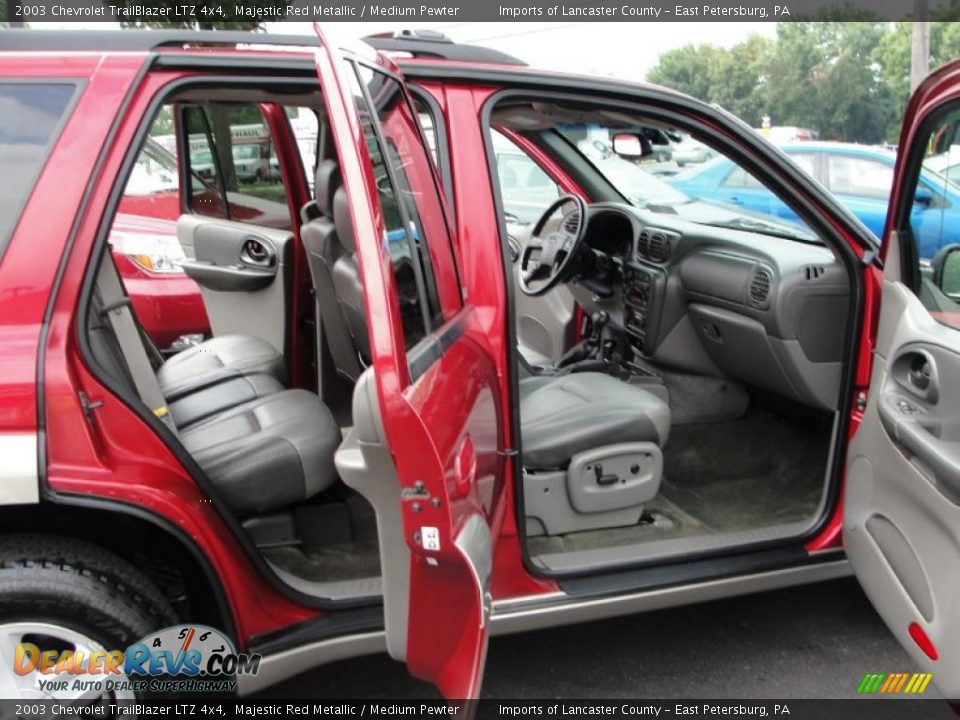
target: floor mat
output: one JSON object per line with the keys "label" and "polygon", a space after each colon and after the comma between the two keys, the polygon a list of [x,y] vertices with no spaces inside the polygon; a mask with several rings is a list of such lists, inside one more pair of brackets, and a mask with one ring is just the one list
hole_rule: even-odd
{"label": "floor mat", "polygon": [[665,497],[661,495],[646,505],[647,518],[639,524],[627,527],[578,532],[555,536],[540,536],[528,538],[528,553],[533,556],[584,550],[590,550],[634,544],[647,541],[701,535],[708,531],[697,519],[686,513]]}
{"label": "floor mat", "polygon": [[674,426],[664,455],[664,480],[659,495],[645,507],[656,521],[627,527],[527,538],[528,552],[533,555],[601,549],[650,541],[747,530],[801,521],[812,517],[819,505],[823,488],[832,427],[830,416],[806,415],[794,420],[768,410],[752,408],[740,419],[727,422],[696,423]]}
{"label": "floor mat", "polygon": [[318,582],[330,582],[380,576],[379,553],[375,517],[372,507],[363,498],[352,494],[346,501],[350,511],[354,537],[353,542],[333,544],[306,552],[297,547],[284,547],[265,549],[263,553],[267,560],[292,574],[309,581]]}
{"label": "floor mat", "polygon": [[811,416],[793,419],[762,409],[753,409],[741,419],[733,422],[682,425],[674,428],[664,455],[665,479],[660,492],[696,518],[706,527],[715,532],[730,532],[799,521],[811,517],[818,507],[823,489],[832,425],[829,416]]}

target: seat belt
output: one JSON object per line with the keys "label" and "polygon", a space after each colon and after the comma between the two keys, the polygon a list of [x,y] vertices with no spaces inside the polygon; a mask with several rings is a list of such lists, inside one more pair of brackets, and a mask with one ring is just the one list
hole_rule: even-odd
{"label": "seat belt", "polygon": [[136,390],[142,402],[176,435],[177,429],[169,412],[166,401],[162,394],[151,362],[142,342],[139,325],[133,313],[131,302],[127,296],[109,249],[100,263],[97,278],[97,284],[103,304],[101,312],[108,320],[115,335]]}

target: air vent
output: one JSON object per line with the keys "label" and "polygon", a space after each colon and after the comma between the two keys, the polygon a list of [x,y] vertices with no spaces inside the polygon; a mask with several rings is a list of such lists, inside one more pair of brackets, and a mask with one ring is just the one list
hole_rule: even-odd
{"label": "air vent", "polygon": [[666,233],[656,230],[645,229],[640,232],[638,240],[638,254],[652,261],[661,263],[667,261],[670,257],[672,249],[670,239]]}
{"label": "air vent", "polygon": [[772,275],[771,271],[763,267],[757,267],[754,271],[749,290],[749,297],[750,305],[756,308],[764,308],[767,306],[770,294],[772,282]]}
{"label": "air vent", "polygon": [[649,256],[653,261],[662,262],[669,259],[671,249],[669,241],[663,233],[654,232],[650,234],[649,249]]}
{"label": "air vent", "polygon": [[575,210],[565,217],[562,223],[562,228],[566,233],[575,234],[578,230],[580,222],[580,215],[579,210]]}
{"label": "air vent", "polygon": [[809,265],[804,267],[803,271],[805,279],[808,281],[812,281],[817,279],[826,273],[826,268],[823,266],[813,265]]}

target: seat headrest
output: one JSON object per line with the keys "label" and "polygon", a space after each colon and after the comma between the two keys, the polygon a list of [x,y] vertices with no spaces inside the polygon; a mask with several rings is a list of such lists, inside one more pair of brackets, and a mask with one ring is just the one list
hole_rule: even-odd
{"label": "seat headrest", "polygon": [[356,252],[356,245],[352,218],[345,189],[341,186],[335,192],[332,199],[333,213],[333,217],[339,242],[347,252],[352,253]]}
{"label": "seat headrest", "polygon": [[332,159],[326,159],[319,163],[315,176],[314,195],[318,208],[323,215],[331,217],[333,208],[333,195],[337,188],[341,186],[341,176],[337,162]]}

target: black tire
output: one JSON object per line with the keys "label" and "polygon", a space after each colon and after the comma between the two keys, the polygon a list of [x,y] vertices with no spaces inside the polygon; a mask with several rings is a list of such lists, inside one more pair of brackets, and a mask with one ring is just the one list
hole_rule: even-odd
{"label": "black tire", "polygon": [[124,649],[150,632],[175,624],[177,617],[171,605],[154,583],[129,562],[95,545],[70,538],[38,534],[19,534],[0,537],[0,624],[22,621],[51,623],[78,631],[109,649]]}

